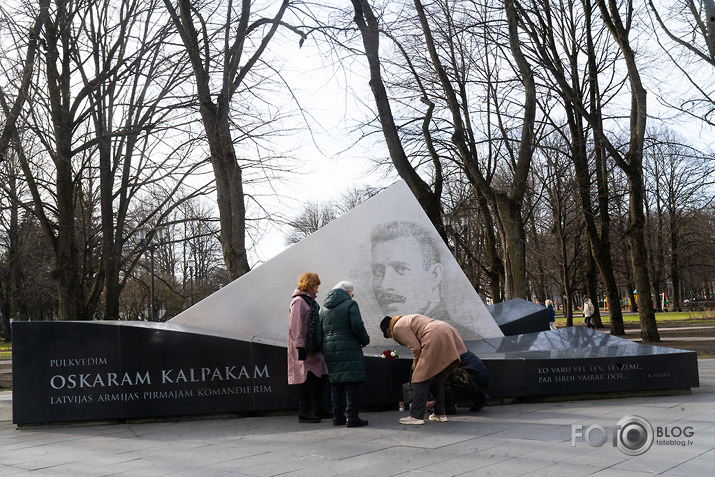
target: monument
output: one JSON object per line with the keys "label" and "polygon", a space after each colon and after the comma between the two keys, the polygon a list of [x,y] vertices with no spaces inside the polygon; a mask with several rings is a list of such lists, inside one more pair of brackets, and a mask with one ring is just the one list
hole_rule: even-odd
{"label": "monument", "polygon": [[507,336],[529,333],[539,331],[546,331],[550,329],[549,322],[549,314],[546,307],[520,298],[516,298],[488,306],[487,308],[502,332]]}
{"label": "monument", "polygon": [[318,273],[322,282],[319,303],[332,285],[342,280],[351,280],[372,344],[366,348],[368,382],[361,387],[361,404],[395,407],[401,396],[401,383],[407,380],[411,359],[409,349],[396,347],[400,358],[393,362],[379,357],[384,349],[396,349],[395,343],[382,337],[378,324],[385,315],[420,313],[450,322],[460,331],[468,347],[483,359],[491,374],[490,395],[496,398],[630,391],[687,389],[699,385],[695,352],[637,344],[583,327],[505,336],[499,324],[526,323],[520,310],[514,310],[498,324],[469,282],[404,182],[400,181],[166,323],[124,322],[13,322],[13,421],[18,424],[255,412],[296,408],[297,390],[286,383],[287,307],[299,273],[310,271]]}
{"label": "monument", "polygon": [[504,336],[500,329],[405,183],[400,181],[283,252],[172,319],[170,323],[235,334],[249,340],[254,337],[285,345],[287,338],[287,309],[299,274],[306,271],[318,273],[323,284],[318,297],[319,304],[331,286],[343,280],[350,280],[355,286],[355,293],[372,345],[389,347],[395,343],[383,337],[378,325],[385,315],[420,313],[449,322],[459,330],[465,340]]}

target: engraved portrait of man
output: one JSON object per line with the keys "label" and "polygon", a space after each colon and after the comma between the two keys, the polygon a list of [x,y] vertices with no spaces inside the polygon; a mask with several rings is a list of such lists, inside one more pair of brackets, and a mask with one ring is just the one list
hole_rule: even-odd
{"label": "engraved portrait of man", "polygon": [[434,240],[423,226],[410,221],[394,221],[377,225],[371,232],[371,243],[372,286],[375,297],[383,313],[390,316],[401,314],[419,313],[437,319],[445,320],[450,316],[442,303],[441,294],[442,270],[440,250]]}

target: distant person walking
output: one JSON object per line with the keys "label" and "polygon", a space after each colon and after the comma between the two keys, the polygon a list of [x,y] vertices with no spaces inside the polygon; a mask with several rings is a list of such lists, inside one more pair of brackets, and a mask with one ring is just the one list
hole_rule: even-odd
{"label": "distant person walking", "polygon": [[430,421],[447,422],[444,391],[444,378],[460,365],[460,355],[468,352],[459,333],[448,323],[417,314],[391,317],[385,316],[380,325],[383,335],[410,349],[413,355],[412,372],[411,381],[414,387],[414,396],[409,416],[400,419],[401,424],[423,424],[431,378],[434,385],[433,391],[435,400],[434,413],[428,417]]}
{"label": "distant person walking", "polygon": [[[333,418],[333,425],[338,426],[347,424],[347,427],[360,427],[368,425],[368,421],[359,417],[359,383],[366,382],[365,360],[362,348],[370,343],[370,339],[361,316],[358,304],[354,299],[354,287],[351,282],[341,281],[327,294],[320,311],[321,325],[322,352],[328,368],[331,391]],[[347,406],[347,419],[345,414]]]}
{"label": "distant person walking", "polygon": [[287,352],[287,364],[288,384],[293,385],[299,385],[299,423],[317,423],[321,421],[320,415],[325,413],[325,397],[328,369],[322,353],[318,351],[307,352],[306,339],[308,331],[308,324],[312,314],[318,320],[320,307],[316,300],[320,280],[317,274],[306,272],[299,276],[297,286],[292,295],[292,299],[289,309],[289,332]]}
{"label": "distant person walking", "polygon": [[557,329],[556,325],[555,324],[555,311],[553,303],[550,299],[547,299],[545,303],[549,313],[549,325],[551,330],[553,330]]}
{"label": "distant person walking", "polygon": [[588,296],[584,296],[584,303],[583,307],[584,319],[587,327],[595,329],[597,327],[591,323],[591,319],[593,314],[595,313],[595,309],[593,304]]}

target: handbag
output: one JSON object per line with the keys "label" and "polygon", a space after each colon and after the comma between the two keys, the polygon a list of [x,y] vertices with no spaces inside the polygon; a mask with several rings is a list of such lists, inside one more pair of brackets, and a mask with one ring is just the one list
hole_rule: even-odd
{"label": "handbag", "polygon": [[413,403],[414,399],[415,391],[413,383],[411,382],[412,372],[410,372],[410,378],[408,382],[402,384],[403,403],[408,404]]}
{"label": "handbag", "polygon": [[411,404],[413,401],[415,392],[413,384],[411,382],[407,382],[402,384],[403,402],[406,404]]}

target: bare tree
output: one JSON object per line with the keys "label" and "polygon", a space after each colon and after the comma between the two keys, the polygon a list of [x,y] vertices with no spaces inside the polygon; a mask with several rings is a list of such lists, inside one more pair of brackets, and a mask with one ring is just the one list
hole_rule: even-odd
{"label": "bare tree", "polygon": [[303,210],[299,216],[292,220],[289,220],[287,225],[292,229],[286,239],[286,244],[294,244],[331,222],[338,216],[335,204],[331,202],[325,204],[321,204],[317,202],[310,202],[303,205]]}
{"label": "bare tree", "polygon": [[448,228],[453,240],[453,251],[458,263],[476,290],[486,299],[490,300],[494,303],[503,301],[504,268],[500,258],[501,248],[495,238],[496,232],[488,205],[477,189],[458,175],[454,175],[452,180],[446,181],[445,215],[452,223]]}
{"label": "bare tree", "polygon": [[342,214],[350,210],[351,210],[380,192],[380,188],[370,187],[361,188],[354,187],[344,192],[335,204],[339,213]]}
{"label": "bare tree", "polygon": [[[630,141],[625,155],[621,156],[616,148],[604,144],[613,158],[626,175],[628,180],[630,193],[628,238],[636,285],[639,291],[638,300],[641,329],[641,336],[644,342],[659,342],[660,340],[654,313],[653,300],[649,271],[647,267],[648,259],[645,243],[644,189],[643,172],[643,152],[647,116],[646,91],[643,85],[636,60],[636,54],[630,44],[629,35],[634,13],[632,5],[626,5],[623,13],[615,3],[597,0],[602,19],[620,48],[628,74],[631,96],[630,127]],[[598,136],[602,136],[602,131],[597,131]]]}
{"label": "bare tree", "polygon": [[[523,27],[532,39],[536,61],[559,78],[554,88],[562,99],[566,123],[562,128],[551,115],[547,118],[562,135],[568,143],[579,190],[589,242],[586,275],[587,295],[596,297],[598,293],[597,268],[605,285],[611,320],[611,334],[624,335],[618,288],[613,270],[610,236],[611,223],[609,209],[610,196],[606,170],[608,166],[606,151],[598,137],[590,139],[590,131],[592,127],[582,112],[587,109],[589,116],[599,129],[603,129],[603,104],[607,104],[610,98],[620,90],[625,79],[614,79],[618,76],[611,73],[605,88],[600,85],[599,77],[615,70],[617,54],[613,44],[604,33],[604,25],[599,26],[593,16],[591,2],[567,1],[559,2],[531,2],[529,16],[523,19]],[[593,320],[596,325],[601,326],[598,312]],[[568,89],[561,87],[565,82],[569,85]]]}
{"label": "bare tree", "polygon": [[335,200],[324,203],[316,202],[309,202],[303,205],[302,213],[293,219],[286,221],[291,230],[286,238],[286,244],[294,244],[336,219],[342,215],[378,193],[379,189],[370,187],[362,189],[354,187],[341,194],[341,197]]}
{"label": "bare tree", "polygon": [[[434,177],[432,187],[421,177],[410,161],[402,144],[398,127],[393,114],[390,98],[381,71],[382,66],[380,56],[380,41],[381,27],[380,22],[368,0],[351,0],[354,11],[354,20],[360,31],[365,54],[367,58],[370,75],[369,82],[377,108],[379,120],[385,139],[391,159],[398,173],[410,188],[432,223],[446,242],[446,234],[442,221],[441,196],[443,185],[440,160],[433,161],[434,171]],[[424,121],[429,122],[430,112],[429,108]]]}
{"label": "bare tree", "polygon": [[[645,167],[646,173],[646,181],[651,211],[649,215],[650,255],[658,257],[657,262],[650,266],[654,271],[654,288],[663,292],[667,289],[666,278],[669,274],[673,289],[673,306],[676,310],[682,306],[681,286],[682,260],[683,254],[690,255],[687,249],[694,249],[694,244],[690,241],[686,246],[683,241],[689,232],[689,225],[700,210],[706,210],[715,204],[712,192],[715,184],[715,165],[707,155],[688,145],[668,131],[662,131],[650,135],[647,142]],[[708,231],[705,227],[701,233],[696,235],[707,241]]]}
{"label": "bare tree", "polygon": [[33,80],[28,101],[29,107],[22,117],[23,136],[13,135],[13,145],[33,203],[33,210],[56,257],[52,275],[58,286],[60,319],[92,319],[104,295],[104,317],[117,319],[123,260],[129,256],[129,268],[137,254],[123,248],[134,227],[148,219],[155,223],[156,214],[139,218],[133,222],[127,218],[131,200],[142,190],[165,188],[165,200],[172,200],[172,192],[198,164],[194,161],[181,161],[176,153],[182,151],[182,145],[168,155],[161,136],[167,132],[157,124],[177,127],[179,123],[170,119],[174,113],[167,99],[168,92],[181,82],[181,66],[164,55],[166,29],[156,17],[155,1],[127,3],[123,9],[114,9],[106,1],[87,4],[59,2],[46,19],[37,40],[43,44],[38,62],[45,67]]}
{"label": "bare tree", "polygon": [[56,293],[52,287],[50,273],[52,266],[51,252],[40,227],[32,214],[26,188],[23,184],[19,165],[11,147],[0,171],[0,307],[4,340],[12,341],[12,333],[10,322],[12,318],[30,320],[49,319],[55,316]]}
{"label": "bare tree", "polygon": [[[31,84],[35,66],[38,49],[45,43],[41,36],[41,31],[49,15],[50,0],[39,0],[37,10],[33,18],[33,24],[27,33],[28,37],[25,41],[17,41],[16,45],[26,45],[26,52],[22,66],[22,72],[19,78],[15,99],[11,101],[9,97],[10,92],[0,87],[0,104],[6,115],[5,121],[0,136],[0,163],[4,160],[12,139],[17,133],[17,124],[26,101]],[[0,11],[6,21],[12,23],[13,12],[0,7]]]}
{"label": "bare tree", "polygon": [[[541,152],[545,157],[545,175],[544,180],[549,207],[553,217],[552,234],[556,241],[558,251],[557,260],[559,267],[559,275],[562,288],[561,292],[564,314],[566,318],[566,326],[573,326],[573,312],[577,287],[582,283],[581,279],[584,262],[585,251],[583,233],[583,218],[579,210],[580,206],[577,180],[568,158],[568,152],[556,147],[546,149]],[[554,146],[558,145],[557,141]]]}
{"label": "bare tree", "polygon": [[[674,2],[660,3],[648,2],[654,18],[656,37],[664,52],[689,84],[693,87],[694,94],[684,98],[676,103],[665,97],[660,99],[668,105],[676,109],[685,115],[694,117],[705,122],[711,126],[715,126],[715,90],[713,86],[712,77],[715,70],[715,0],[679,0]],[[656,34],[661,31],[665,34],[665,38]]]}
{"label": "bare tree", "polygon": [[634,13],[632,4],[628,3],[623,6],[603,0],[596,0],[601,19],[618,47],[627,73],[630,91],[630,137],[625,154],[609,138],[599,116],[588,110],[563,69],[560,58],[550,49],[551,45],[540,37],[540,33],[552,29],[552,23],[539,13],[549,11],[549,2],[533,2],[528,9],[520,2],[520,18],[543,65],[554,78],[563,97],[591,127],[598,145],[604,148],[626,176],[629,186],[629,220],[627,237],[638,296],[642,338],[646,342],[660,342],[654,313],[644,232],[645,224],[643,170],[643,149],[647,116],[646,93],[636,61],[636,54],[629,42]]}
{"label": "bare tree", "polygon": [[[411,91],[402,97],[408,111],[414,115],[422,103],[419,123],[409,116],[398,130],[390,103],[389,94],[381,74],[382,63],[378,55],[379,37],[382,30],[369,3],[353,1],[356,16],[370,64],[371,84],[393,162],[399,174],[410,184],[415,172],[404,155],[405,132],[412,123],[421,125],[412,136],[421,138],[421,155],[433,165],[433,179],[435,194],[442,190],[442,161],[448,158],[456,161],[475,187],[479,189],[495,220],[496,227],[489,230],[498,230],[504,247],[504,265],[507,297],[524,296],[526,292],[523,220],[521,216],[521,206],[532,153],[536,105],[534,83],[529,64],[522,52],[516,29],[502,33],[500,40],[505,41],[523,96],[520,124],[511,130],[500,124],[504,150],[504,163],[499,185],[491,182],[496,158],[480,152],[473,107],[480,102],[471,93],[473,65],[478,54],[459,43],[459,36],[469,37],[471,31],[466,25],[476,23],[467,17],[460,18],[461,24],[454,18],[469,10],[469,1],[454,7],[444,2],[430,3],[429,8],[419,1],[414,1],[415,20],[406,26],[411,29],[405,36],[404,46],[388,32],[383,33],[396,44],[407,65],[402,69],[407,73],[391,82]],[[429,195],[421,193],[419,186],[412,186],[413,191],[438,229],[443,228],[437,217],[436,208],[425,204]],[[508,1],[500,20],[510,26],[515,19],[515,12]],[[491,106],[495,97],[490,90],[486,95]],[[486,115],[486,121],[490,121],[495,113]],[[489,151],[497,155],[496,148]]]}
{"label": "bare tree", "polygon": [[262,69],[262,58],[280,27],[287,28],[299,35],[302,42],[305,37],[299,30],[284,21],[292,2],[284,0],[278,5],[271,18],[260,17],[262,11],[254,12],[254,0],[244,0],[235,9],[233,3],[209,2],[203,3],[190,0],[164,0],[164,4],[178,32],[192,68],[195,81],[197,104],[206,136],[216,183],[217,204],[221,222],[221,241],[226,267],[232,280],[250,271],[246,248],[246,198],[244,190],[244,166],[236,152],[232,130],[237,128],[248,130],[252,125],[240,123],[237,127],[232,124],[233,108],[238,97],[247,104],[243,109],[248,113],[250,104],[256,93],[250,90],[265,81],[273,71],[269,65]]}
{"label": "bare tree", "polygon": [[[178,54],[164,48],[170,25],[162,24],[158,1],[129,3],[124,13],[117,19],[120,29],[101,15],[103,11],[111,11],[98,2],[99,10],[87,20],[88,37],[94,31],[96,44],[91,53],[93,65],[116,64],[99,83],[92,75],[91,69],[79,62],[78,68],[87,88],[91,88],[89,109],[92,119],[95,138],[92,145],[96,145],[99,175],[99,198],[101,229],[101,261],[98,275],[104,279],[104,287],[94,287],[92,302],[103,292],[104,319],[119,319],[119,297],[124,283],[122,269],[126,267],[128,257],[123,251],[127,238],[132,234],[127,229],[130,204],[143,184],[162,178],[158,172],[171,181],[181,182],[198,167],[197,162],[189,160],[190,146],[181,146],[171,152],[170,156],[186,156],[179,162],[165,162],[154,165],[137,151],[149,151],[162,136],[176,136],[166,131],[182,126],[176,119],[176,104],[173,94],[186,78],[187,65]],[[150,176],[142,179],[143,172],[149,172]],[[131,74],[135,69],[143,74]]]}

